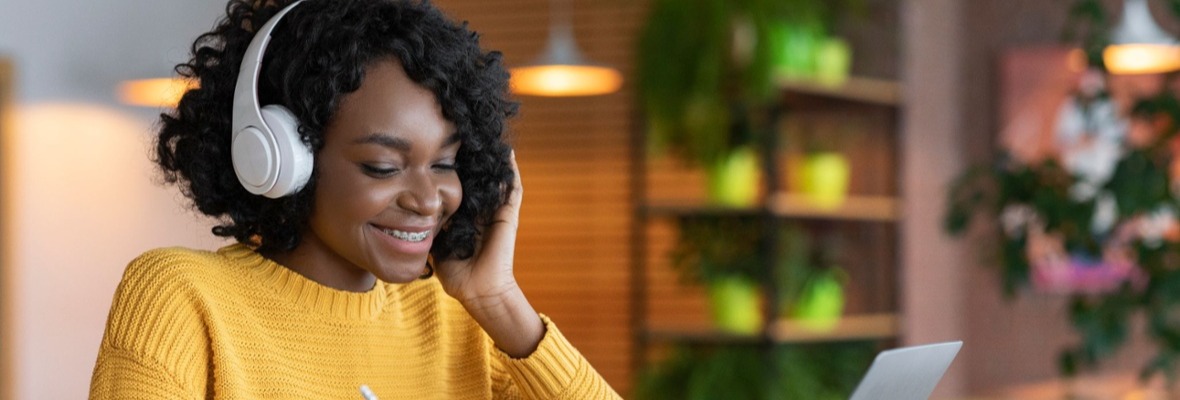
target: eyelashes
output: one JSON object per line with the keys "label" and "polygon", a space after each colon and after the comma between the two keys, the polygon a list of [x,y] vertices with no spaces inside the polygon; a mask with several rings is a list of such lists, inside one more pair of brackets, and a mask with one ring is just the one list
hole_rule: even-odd
{"label": "eyelashes", "polygon": [[[360,164],[362,171],[367,175],[376,178],[386,178],[391,177],[399,173],[402,169],[398,168],[389,168],[368,164]],[[458,170],[458,165],[453,163],[439,163],[431,166],[431,169],[437,172],[453,172]]]}
{"label": "eyelashes", "polygon": [[401,170],[397,168],[384,168],[375,166],[368,164],[361,164],[361,168],[364,173],[369,176],[376,178],[384,178],[391,177]]}

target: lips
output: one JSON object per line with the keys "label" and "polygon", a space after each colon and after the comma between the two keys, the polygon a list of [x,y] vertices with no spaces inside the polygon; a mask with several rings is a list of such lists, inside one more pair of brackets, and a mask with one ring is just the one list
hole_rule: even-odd
{"label": "lips", "polygon": [[369,224],[374,230],[381,233],[381,237],[385,238],[384,242],[388,244],[395,251],[400,253],[417,254],[423,254],[429,251],[432,243],[432,238],[433,227],[418,227],[404,226],[392,227]]}
{"label": "lips", "polygon": [[382,232],[399,239],[411,242],[420,242],[426,239],[429,235],[430,231],[410,232],[388,228],[382,228]]}
{"label": "lips", "polygon": [[426,227],[400,226],[394,227],[370,224],[375,228],[384,233],[395,238],[411,242],[420,242],[429,238],[430,234],[433,230],[433,228],[428,226]]}

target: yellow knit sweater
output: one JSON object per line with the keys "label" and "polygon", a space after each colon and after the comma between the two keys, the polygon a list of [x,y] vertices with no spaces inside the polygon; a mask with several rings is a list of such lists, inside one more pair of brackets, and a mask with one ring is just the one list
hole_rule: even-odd
{"label": "yellow knit sweater", "polygon": [[381,399],[584,399],[619,397],[544,315],[547,332],[536,351],[525,359],[513,359],[500,351],[459,303],[445,294],[436,278],[405,284],[379,283],[366,293],[343,292],[322,286],[269,260],[243,245],[231,245],[214,252],[176,248],[153,250],[137,258],[128,267],[116,293],[91,383],[90,399],[363,399],[358,387],[365,384]]}

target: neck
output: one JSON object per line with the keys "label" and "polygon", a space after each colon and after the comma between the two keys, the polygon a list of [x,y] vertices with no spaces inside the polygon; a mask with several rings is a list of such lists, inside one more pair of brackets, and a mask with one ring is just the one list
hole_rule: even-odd
{"label": "neck", "polygon": [[319,252],[312,249],[325,247],[312,232],[305,232],[299,245],[291,251],[262,254],[282,266],[291,270],[319,284],[338,290],[353,292],[365,292],[371,290],[376,282],[376,277],[368,271],[357,266],[333,252]]}

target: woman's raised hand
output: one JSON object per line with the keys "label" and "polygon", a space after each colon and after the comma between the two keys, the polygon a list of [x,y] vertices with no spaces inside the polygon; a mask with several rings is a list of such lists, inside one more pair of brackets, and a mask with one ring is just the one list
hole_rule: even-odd
{"label": "woman's raised hand", "polygon": [[524,296],[515,279],[513,270],[515,244],[523,195],[523,189],[514,151],[510,159],[514,175],[513,189],[506,204],[498,209],[493,221],[484,233],[482,241],[476,245],[475,255],[466,260],[450,260],[436,264],[436,271],[446,293],[459,301],[491,337],[500,349],[513,356],[522,357],[531,353],[544,334],[544,327],[539,317]]}

